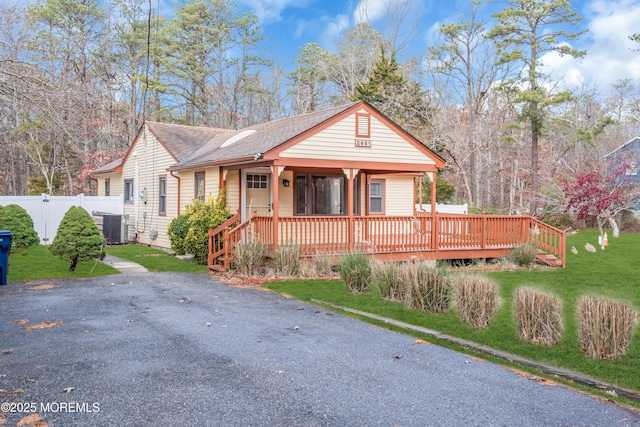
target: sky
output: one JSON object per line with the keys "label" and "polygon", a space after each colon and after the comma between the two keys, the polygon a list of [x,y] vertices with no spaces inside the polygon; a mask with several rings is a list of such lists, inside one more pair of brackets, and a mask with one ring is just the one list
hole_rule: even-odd
{"label": "sky", "polygon": [[[580,25],[589,31],[571,46],[588,52],[582,60],[550,54],[543,58],[546,73],[552,75],[555,80],[562,80],[570,86],[584,83],[597,86],[600,91],[607,91],[611,85],[620,79],[640,80],[640,53],[632,50],[640,48],[640,44],[631,42],[627,37],[631,34],[640,32],[640,0],[573,0],[570,5],[585,19]],[[361,20],[366,20],[384,34],[389,27],[388,4],[400,4],[403,0],[236,0],[239,6],[252,9],[260,19],[266,38],[267,56],[273,58],[287,70],[291,70],[299,49],[307,42],[317,42],[326,49],[334,50],[337,40]],[[439,25],[456,21],[460,12],[469,11],[471,0],[404,0],[411,3],[405,28],[416,28],[409,38],[412,42],[402,49],[402,55],[417,57],[424,55],[428,46],[436,44]],[[171,0],[159,0],[167,6]]]}

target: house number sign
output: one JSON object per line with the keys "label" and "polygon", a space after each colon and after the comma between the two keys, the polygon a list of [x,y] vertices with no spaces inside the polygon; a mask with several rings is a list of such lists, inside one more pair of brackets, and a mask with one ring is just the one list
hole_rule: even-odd
{"label": "house number sign", "polygon": [[361,139],[355,139],[355,146],[358,147],[370,147],[372,146],[372,142],[371,140]]}

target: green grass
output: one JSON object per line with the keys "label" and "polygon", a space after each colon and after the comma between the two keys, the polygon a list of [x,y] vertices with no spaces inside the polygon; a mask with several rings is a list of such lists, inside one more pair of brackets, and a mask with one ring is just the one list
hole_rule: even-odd
{"label": "green grass", "polygon": [[[591,359],[580,351],[577,338],[576,302],[581,295],[593,294],[631,303],[638,309],[640,305],[640,264],[639,260],[640,234],[624,234],[618,239],[611,238],[605,251],[598,250],[595,254],[585,251],[584,246],[587,241],[597,247],[597,232],[588,231],[567,237],[567,269],[521,270],[510,272],[493,272],[484,274],[499,283],[503,302],[495,318],[485,330],[477,330],[459,320],[455,310],[442,314],[428,314],[406,309],[402,304],[385,301],[380,298],[377,289],[358,295],[348,293],[342,281],[301,281],[273,282],[264,285],[271,289],[307,301],[313,298],[352,308],[435,330],[497,349],[594,377],[632,390],[640,390],[640,334],[636,331],[629,353],[616,360],[604,361]],[[525,343],[518,338],[512,311],[513,290],[524,285],[554,293],[563,299],[565,332],[559,345],[547,347]],[[573,245],[579,252],[575,255],[570,252]]]}
{"label": "green grass", "polygon": [[107,254],[135,262],[145,267],[151,272],[174,272],[203,273],[208,272],[208,267],[199,265],[189,260],[181,260],[169,255],[164,251],[148,247],[143,245],[127,244],[128,245],[108,246],[106,250]]}
{"label": "green grass", "polygon": [[81,278],[102,276],[114,274],[118,274],[119,271],[110,266],[98,261],[81,261],[73,272],[69,271],[70,262],[54,256],[50,252],[48,246],[30,246],[32,247],[17,249],[13,248],[10,253],[7,281],[14,282],[60,278]]}

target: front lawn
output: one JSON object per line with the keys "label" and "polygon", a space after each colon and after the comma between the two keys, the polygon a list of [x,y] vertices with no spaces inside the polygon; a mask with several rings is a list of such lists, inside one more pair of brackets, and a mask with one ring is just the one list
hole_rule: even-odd
{"label": "front lawn", "polygon": [[74,272],[69,271],[70,262],[54,256],[51,253],[48,246],[37,245],[18,249],[13,247],[10,253],[7,280],[13,282],[45,279],[70,278],[81,278],[102,276],[120,273],[116,269],[99,261],[93,260],[79,262]]}
{"label": "front lawn", "polygon": [[[477,330],[459,320],[456,311],[452,310],[445,314],[430,314],[409,310],[399,303],[388,302],[381,299],[376,288],[365,294],[356,295],[348,293],[342,281],[304,281],[300,280],[277,282],[265,284],[270,289],[307,301],[312,298],[398,320],[427,328],[493,348],[577,372],[634,390],[640,390],[640,337],[637,330],[628,354],[616,360],[603,361],[590,358],[579,350],[577,336],[576,302],[581,295],[591,294],[631,303],[638,309],[640,304],[640,234],[624,234],[618,239],[609,238],[609,246],[602,252],[597,244],[597,232],[589,231],[567,237],[567,269],[528,270],[491,272],[481,273],[499,283],[503,302],[495,318],[486,330]],[[548,347],[526,343],[520,340],[515,329],[512,310],[512,301],[514,289],[525,285],[556,294],[563,300],[565,330],[561,342],[557,345]],[[588,241],[598,248],[597,253],[589,253],[583,248]],[[578,250],[578,255],[571,252],[572,246]]]}

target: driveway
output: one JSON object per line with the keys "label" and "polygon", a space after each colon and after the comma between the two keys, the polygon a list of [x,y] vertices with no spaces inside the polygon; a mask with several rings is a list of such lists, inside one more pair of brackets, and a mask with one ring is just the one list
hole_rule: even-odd
{"label": "driveway", "polygon": [[0,288],[0,400],[3,410],[16,411],[4,413],[6,425],[35,425],[40,416],[48,426],[472,426],[640,426],[639,414],[552,383],[535,381],[503,367],[429,344],[264,290],[232,287],[211,280],[208,275],[161,273],[121,275],[76,281],[47,281],[26,284],[12,283]]}

